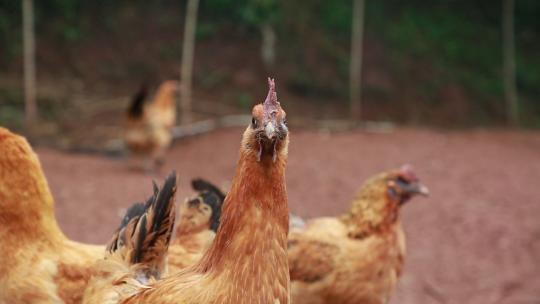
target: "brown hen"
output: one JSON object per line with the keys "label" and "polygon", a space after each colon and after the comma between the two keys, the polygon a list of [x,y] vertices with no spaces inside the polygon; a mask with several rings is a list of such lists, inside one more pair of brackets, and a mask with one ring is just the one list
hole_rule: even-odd
{"label": "brown hen", "polygon": [[[0,303],[61,303],[74,304],[81,303],[87,283],[92,275],[94,263],[105,255],[105,246],[83,244],[69,240],[58,227],[54,213],[54,202],[38,159],[25,139],[0,127],[0,227],[0,254],[2,258],[0,264]],[[184,266],[193,264],[196,259],[188,260],[182,253],[186,245],[178,242],[171,246],[173,254],[180,254],[176,260],[181,260]],[[219,207],[211,217],[211,222],[219,224]],[[190,239],[190,231],[182,231],[182,239]],[[174,263],[171,267],[175,272],[182,267]],[[207,220],[206,226],[211,226]]]}
{"label": "brown hen", "polygon": [[162,83],[159,88],[153,100],[149,103],[145,104],[147,92],[146,87],[143,86],[139,92],[134,97],[130,107],[127,112],[127,119],[124,136],[124,140],[126,145],[132,154],[133,160],[133,167],[138,168],[142,167],[149,170],[163,163],[166,150],[170,145],[172,141],[172,129],[176,121],[176,107],[175,94],[179,91],[180,87],[179,82],[170,80]]}
{"label": "brown hen", "polygon": [[86,283],[91,274],[91,266],[103,253],[104,247],[82,244],[69,240],[58,227],[53,210],[54,202],[45,177],[38,159],[25,139],[12,133],[6,129],[0,128],[0,265],[0,303],[80,303]]}
{"label": "brown hen", "polygon": [[409,165],[397,170],[377,175],[366,182],[355,197],[348,213],[338,218],[319,218],[308,221],[306,228],[292,229],[289,238],[289,260],[293,303],[320,304],[324,303],[377,304],[387,303],[401,273],[405,254],[405,238],[399,215],[400,207],[416,194],[428,194],[427,188],[421,185]]}
{"label": "brown hen", "polygon": [[[285,114],[277,101],[273,80],[269,80],[270,90],[265,102],[254,107],[252,123],[243,134],[238,163],[231,189],[224,202],[221,221],[215,240],[199,262],[193,266],[147,286],[138,286],[124,279],[115,281],[139,289],[135,294],[131,294],[130,287],[125,287],[128,291],[119,303],[219,303],[228,304],[257,303],[270,304],[290,302],[289,287],[290,283],[286,248],[288,228],[288,209],[284,174],[287,156],[288,138],[288,130],[285,121]],[[126,274],[119,272],[117,278],[125,278]],[[115,299],[99,303],[118,303]]]}

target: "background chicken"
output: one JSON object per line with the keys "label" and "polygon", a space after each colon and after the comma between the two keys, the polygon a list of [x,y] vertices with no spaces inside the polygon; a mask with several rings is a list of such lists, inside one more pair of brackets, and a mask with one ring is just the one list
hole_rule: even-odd
{"label": "background chicken", "polygon": [[188,198],[180,205],[180,216],[177,221],[176,236],[171,243],[168,262],[170,273],[174,273],[181,269],[191,265],[198,261],[214,239],[219,224],[221,213],[221,206],[224,200],[225,196],[220,189],[208,182],[202,179],[197,179],[192,181],[192,187],[199,192],[195,197]]}
{"label": "background chicken", "polygon": [[154,193],[145,204],[139,203],[134,205],[128,210],[117,231],[113,236],[107,247],[106,258],[97,262],[95,266],[95,274],[90,281],[85,292],[84,301],[88,303],[105,303],[119,300],[120,295],[129,295],[145,284],[160,278],[166,271],[166,261],[167,251],[172,236],[175,219],[175,204],[174,199],[176,191],[176,175],[174,171],[166,180],[161,190],[154,183]]}
{"label": "background chicken", "polygon": [[147,93],[147,88],[143,85],[139,92],[135,95],[127,112],[127,119],[124,137],[126,145],[134,157],[133,162],[135,167],[140,167],[142,162],[142,166],[146,169],[151,169],[163,162],[164,153],[170,145],[172,141],[172,136],[171,132],[176,120],[176,93],[179,92],[180,86],[179,82],[170,80],[164,82],[160,85],[154,98],[150,103],[145,104]]}
{"label": "background chicken", "polygon": [[[286,247],[288,228],[288,208],[284,173],[287,155],[288,139],[288,131],[285,121],[285,114],[277,101],[273,80],[269,80],[270,87],[268,97],[264,103],[254,107],[252,124],[244,132],[235,176],[223,206],[221,223],[213,243],[200,261],[195,265],[148,286],[140,287],[136,294],[128,293],[120,302],[127,303],[289,303],[289,276]],[[129,280],[123,280],[120,285],[130,285]],[[116,299],[99,303],[117,303]]]}
{"label": "background chicken", "polygon": [[293,303],[349,303],[378,304],[387,303],[401,273],[405,254],[405,236],[400,222],[399,211],[401,206],[416,194],[428,194],[427,188],[420,183],[409,165],[398,170],[377,175],[366,182],[355,197],[348,213],[338,218],[319,218],[308,221],[306,229],[292,229],[289,239],[289,262]]}
{"label": "background chicken", "polygon": [[38,159],[25,139],[12,133],[6,129],[0,127],[0,190],[0,258],[0,303],[79,303],[86,283],[91,274],[91,266],[98,257],[103,255],[104,246],[87,245],[71,241],[65,236],[57,225],[53,209],[54,202]]}

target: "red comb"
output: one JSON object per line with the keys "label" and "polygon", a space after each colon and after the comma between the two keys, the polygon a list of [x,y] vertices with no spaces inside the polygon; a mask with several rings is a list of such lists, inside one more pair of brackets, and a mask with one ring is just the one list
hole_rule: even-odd
{"label": "red comb", "polygon": [[408,164],[403,164],[399,170],[399,175],[403,178],[409,181],[418,181],[418,178],[415,173],[412,165]]}
{"label": "red comb", "polygon": [[274,79],[269,77],[268,80],[269,89],[268,94],[265,101],[263,105],[265,115],[272,116],[276,115],[280,106],[279,102],[277,100],[277,95],[275,89],[275,83]]}

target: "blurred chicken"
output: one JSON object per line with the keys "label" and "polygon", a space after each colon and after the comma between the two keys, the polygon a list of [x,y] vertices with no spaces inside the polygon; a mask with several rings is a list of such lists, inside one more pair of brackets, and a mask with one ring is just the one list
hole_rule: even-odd
{"label": "blurred chicken", "polygon": [[0,303],[80,303],[86,282],[91,275],[91,266],[103,253],[104,247],[81,244],[70,240],[62,233],[56,221],[53,208],[54,202],[46,180],[37,157],[25,139],[12,133],[6,129],[0,127],[0,258]]}
{"label": "blurred chicken", "polygon": [[199,261],[203,254],[209,247],[214,239],[219,224],[221,213],[221,206],[225,198],[225,196],[220,189],[208,182],[202,179],[197,179],[192,181],[192,188],[200,192],[195,197],[187,198],[180,207],[180,215],[176,230],[176,236],[171,243],[169,250],[169,259],[168,264],[170,273],[175,273],[181,269],[194,264]]}
{"label": "blurred chicken", "polygon": [[172,128],[174,127],[176,119],[176,94],[180,88],[179,82],[170,80],[162,83],[159,88],[152,102],[144,104],[148,93],[146,87],[142,86],[139,92],[135,95],[127,112],[127,120],[124,139],[127,146],[133,155],[134,167],[141,167],[140,161],[143,161],[142,168],[149,170],[163,163],[166,150],[170,145],[172,141]]}
{"label": "blurred chicken", "polygon": [[[25,139],[0,127],[0,167],[5,169],[0,171],[0,227],[0,254],[8,263],[0,263],[0,303],[80,303],[88,280],[91,276],[94,262],[102,258],[106,247],[79,243],[67,239],[58,226],[54,214],[54,202],[37,158]],[[213,210],[208,218],[205,208],[201,209],[204,214],[200,219],[200,225],[191,229],[185,228],[178,233],[179,237],[172,246],[171,268],[175,271],[192,264],[202,256],[202,252],[209,246],[219,223],[219,216],[223,194],[216,188],[212,189],[207,185],[204,189],[204,181],[194,180],[193,188],[201,192],[198,197],[203,200],[205,204],[198,204],[197,209],[207,205]],[[142,203],[131,208],[129,212],[141,214],[145,209]],[[183,224],[178,227],[189,226]]]}
{"label": "blurred chicken", "polygon": [[[284,174],[287,156],[288,138],[288,131],[285,121],[285,113],[278,102],[274,87],[274,81],[269,79],[270,88],[266,101],[254,107],[252,122],[243,135],[237,168],[231,189],[224,202],[221,221],[215,240],[199,262],[195,265],[152,284],[142,286],[133,280],[133,274],[118,272],[114,281],[114,288],[122,293],[121,299],[96,295],[88,299],[85,303],[188,303],[228,304],[257,303],[269,304],[290,302],[289,287],[289,276],[287,256],[288,208]],[[138,288],[136,294],[131,291]]]}
{"label": "blurred chicken", "polygon": [[[154,183],[154,194],[147,200],[146,204],[139,203],[134,205],[128,210],[117,231],[109,243],[105,259],[98,261],[95,266],[95,272],[86,289],[84,297],[86,302],[95,303],[105,303],[119,300],[120,295],[128,295],[135,292],[145,284],[155,281],[166,273],[166,263],[167,251],[172,236],[175,218],[175,205],[174,200],[176,189],[176,174],[172,173],[165,181],[161,190]],[[117,277],[116,273],[126,273],[121,277]]]}
{"label": "blurred chicken", "polygon": [[377,304],[387,303],[401,273],[405,254],[405,238],[399,215],[400,207],[415,195],[419,194],[428,195],[428,189],[421,184],[410,166],[405,165],[401,169],[377,175],[366,182],[354,199],[350,211],[339,218],[319,218],[308,221],[306,228],[291,229],[288,246],[292,296],[293,303],[320,304],[324,303]]}

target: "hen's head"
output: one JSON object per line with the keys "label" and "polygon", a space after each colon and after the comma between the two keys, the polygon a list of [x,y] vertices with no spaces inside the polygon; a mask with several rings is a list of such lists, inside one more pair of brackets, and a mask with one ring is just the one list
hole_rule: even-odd
{"label": "hen's head", "polygon": [[277,95],[275,89],[275,83],[273,79],[268,78],[269,88],[268,94],[264,102],[255,106],[252,111],[252,119],[251,123],[246,130],[243,137],[244,147],[248,150],[254,153],[259,162],[265,159],[271,159],[274,161],[281,155],[287,153],[288,139],[288,130],[285,111],[281,107],[277,99]]}
{"label": "hen's head", "polygon": [[161,83],[158,90],[162,90],[171,93],[177,93],[179,92],[181,88],[181,84],[179,81],[175,80],[168,80]]}
{"label": "hen's head", "polygon": [[388,173],[385,179],[388,197],[399,205],[402,205],[416,195],[422,195],[427,196],[429,192],[428,188],[420,182],[411,165],[406,164],[399,169],[395,171]]}
{"label": "hen's head", "polygon": [[182,86],[179,81],[175,80],[168,80],[161,83],[158,88],[155,99],[158,104],[169,105],[174,104],[176,99],[182,90]]}
{"label": "hen's head", "polygon": [[221,210],[222,201],[216,194],[210,191],[203,191],[196,196],[185,200],[181,207],[180,216],[180,220],[177,228],[183,233],[190,231],[198,231],[208,229],[210,229],[216,232],[220,222]]}
{"label": "hen's head", "polygon": [[384,231],[384,227],[391,225],[399,218],[399,210],[402,205],[416,195],[428,195],[429,192],[426,186],[420,183],[411,166],[405,165],[399,169],[379,174],[366,181],[354,199],[350,211],[343,218],[348,225],[349,229],[349,236],[354,238],[365,237],[375,231]]}

